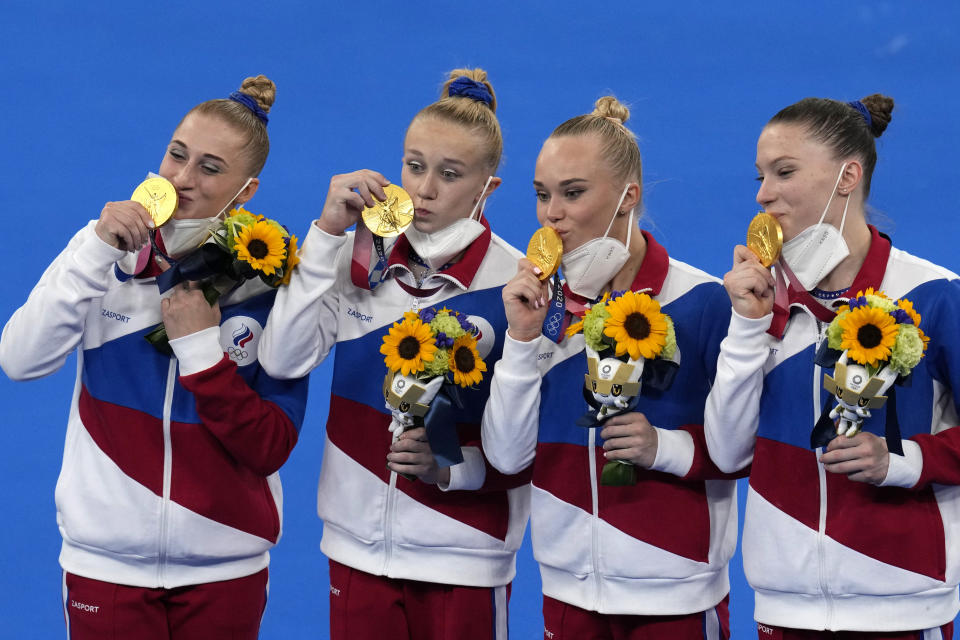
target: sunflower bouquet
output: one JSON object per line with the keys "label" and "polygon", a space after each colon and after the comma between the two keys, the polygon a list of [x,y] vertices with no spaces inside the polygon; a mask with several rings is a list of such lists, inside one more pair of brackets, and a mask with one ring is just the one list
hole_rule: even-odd
{"label": "sunflower bouquet", "polygon": [[[383,387],[385,400],[392,417],[389,428],[395,439],[405,430],[424,426],[435,458],[440,466],[448,466],[462,462],[458,441],[443,416],[458,401],[454,385],[466,388],[479,384],[487,368],[476,347],[481,331],[462,313],[445,308],[438,310],[432,307],[418,312],[407,312],[401,321],[395,322],[384,337],[380,350],[388,370]],[[438,394],[446,386],[448,393]]]}
{"label": "sunflower bouquet", "polygon": [[[212,305],[222,296],[232,291],[248,280],[256,278],[273,287],[289,284],[293,270],[299,262],[297,254],[297,238],[278,222],[250,212],[242,208],[235,208],[210,231],[209,239],[193,252],[180,259],[156,279],[161,293],[184,281],[199,281],[207,301]],[[172,353],[164,325],[161,323],[145,336],[157,349],[168,355]]]}
{"label": "sunflower bouquet", "polygon": [[842,352],[836,362],[833,377],[825,373],[824,386],[838,401],[828,416],[835,422],[837,434],[852,436],[859,432],[864,419],[871,416],[870,409],[882,407],[887,399],[883,394],[899,379],[906,378],[923,357],[929,340],[920,328],[921,316],[915,311],[911,302],[905,299],[894,300],[870,288],[865,292],[861,291],[845,305],[839,308],[836,316],[827,328],[827,342],[830,349]]}
{"label": "sunflower bouquet", "polygon": [[300,262],[297,253],[297,238],[277,221],[253,214],[241,207],[232,210],[219,225],[211,231],[211,241],[234,259],[224,274],[240,281],[258,277],[269,286],[277,287],[289,284],[293,269]]}
{"label": "sunflower bouquet", "polygon": [[[645,367],[649,362],[661,362],[668,365],[665,370],[654,376],[651,368],[647,365],[647,379],[656,378],[660,388],[668,387],[679,360],[679,354],[673,322],[667,314],[662,313],[658,302],[645,293],[627,291],[606,294],[584,314],[583,320],[567,328],[567,337],[582,332],[584,336],[588,371],[585,377],[584,397],[592,410],[578,423],[584,426],[597,427],[613,416],[633,410],[639,398]],[[615,461],[605,464],[601,477],[604,485],[627,485],[636,483],[636,471],[629,462]]]}

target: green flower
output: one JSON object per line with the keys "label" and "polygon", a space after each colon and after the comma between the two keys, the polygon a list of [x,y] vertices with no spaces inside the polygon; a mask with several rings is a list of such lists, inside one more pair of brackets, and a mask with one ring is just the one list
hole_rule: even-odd
{"label": "green flower", "polygon": [[889,362],[891,368],[902,375],[908,375],[923,357],[924,345],[917,328],[913,325],[900,324]]}
{"label": "green flower", "polygon": [[876,294],[869,294],[864,295],[871,307],[879,308],[888,313],[897,308],[895,302],[884,296]]}
{"label": "green flower", "polygon": [[828,327],[827,332],[828,344],[829,348],[836,350],[842,350],[841,344],[844,330],[839,321],[846,316],[849,312],[848,310],[837,315]]}
{"label": "green flower", "polygon": [[456,340],[458,338],[466,334],[464,330],[461,326],[459,320],[445,309],[441,309],[429,324],[435,335],[442,332],[449,338]]}
{"label": "green flower", "polygon": [[585,315],[583,321],[583,331],[586,344],[591,348],[598,353],[606,349],[610,346],[607,342],[603,341],[603,332],[606,319],[611,315],[603,304],[596,304]]}
{"label": "green flower", "polygon": [[425,363],[424,372],[425,376],[430,377],[445,375],[449,370],[449,353],[447,349],[437,349],[434,353],[434,360]]}
{"label": "green flower", "polygon": [[664,314],[667,326],[666,341],[662,350],[659,356],[665,359],[672,359],[675,355],[677,350],[677,346],[674,323],[673,322],[669,315]]}

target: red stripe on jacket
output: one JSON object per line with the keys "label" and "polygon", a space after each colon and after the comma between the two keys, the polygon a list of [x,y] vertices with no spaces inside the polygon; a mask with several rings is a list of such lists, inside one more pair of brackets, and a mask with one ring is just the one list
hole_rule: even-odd
{"label": "red stripe on jacket", "polygon": [[[625,534],[671,553],[704,563],[709,561],[710,517],[704,482],[700,481],[687,481],[670,474],[637,468],[638,482],[633,486],[612,487],[599,484],[603,466],[607,461],[603,456],[603,450],[598,447],[594,450],[598,491],[598,514],[600,518]],[[582,446],[559,443],[539,443],[534,464],[534,485],[548,492],[557,498],[583,510],[588,514],[592,513],[591,485],[581,479],[589,476],[587,449]]]}
{"label": "red stripe on jacket", "polygon": [[[491,473],[488,464],[488,476],[484,488],[489,491],[456,491],[444,492],[432,484],[398,478],[396,488],[429,508],[501,540],[506,538],[509,521],[509,503],[505,491],[498,489],[506,485],[521,486],[526,480],[523,475],[505,476]],[[385,483],[389,483],[390,471],[385,465],[393,435],[388,431],[390,416],[364,405],[332,394],[327,429],[329,440],[350,457]],[[475,429],[463,429],[458,424],[458,431],[464,444],[464,433]]]}
{"label": "red stripe on jacket", "polygon": [[[918,492],[894,487],[879,487],[849,480],[845,475],[826,472],[826,535],[838,543],[883,563],[944,581],[946,568],[944,527],[934,493],[930,487]],[[815,531],[819,529],[820,501],[819,476],[815,452],[758,437],[750,482],[752,488],[781,511]]]}
{"label": "red stripe on jacket", "polygon": [[[171,460],[172,464],[170,499],[179,505],[204,517],[275,543],[278,539],[280,526],[279,514],[265,477],[238,463],[211,433],[198,424],[171,422]],[[95,443],[126,475],[158,496],[163,496],[163,467],[164,451],[162,422],[142,412],[94,399],[83,387],[79,401],[79,414],[85,428]]]}

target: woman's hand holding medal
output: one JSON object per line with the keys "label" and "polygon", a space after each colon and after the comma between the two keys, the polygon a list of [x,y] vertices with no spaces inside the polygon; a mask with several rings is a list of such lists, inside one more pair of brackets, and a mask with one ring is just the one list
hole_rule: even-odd
{"label": "woman's hand holding medal", "polygon": [[559,268],[562,255],[562,242],[556,231],[548,227],[543,227],[534,233],[528,245],[526,258],[519,261],[517,274],[505,287],[502,293],[508,325],[508,333],[512,338],[522,341],[533,340],[539,336],[549,307],[550,298],[549,279]]}
{"label": "woman's hand holding medal", "polygon": [[110,202],[106,204],[95,227],[95,232],[105,242],[121,250],[132,252],[139,250],[149,241],[154,228],[162,225],[174,215],[178,205],[178,196],[175,187],[167,180],[160,176],[153,176],[146,179],[135,188],[130,200],[118,202]]}
{"label": "woman's hand holding medal", "polygon": [[383,201],[387,199],[384,188],[391,183],[380,173],[365,168],[351,173],[334,176],[331,180],[326,200],[320,217],[315,223],[320,229],[331,235],[337,236],[342,234],[361,219],[361,213],[365,207],[373,207],[377,201]]}
{"label": "woman's hand holding medal", "polygon": [[154,223],[148,211],[138,202],[129,199],[129,201],[109,202],[105,205],[95,226],[95,233],[106,243],[121,250],[132,252],[137,251],[149,242],[149,234],[153,231]]}
{"label": "woman's hand holding medal", "polygon": [[747,246],[737,245],[734,250],[733,268],[724,277],[724,285],[730,298],[733,308],[739,315],[749,318],[760,318],[772,312],[775,295],[775,280],[769,269],[779,257],[783,239],[780,225],[771,214],[761,213],[756,215],[748,228],[747,239]]}
{"label": "woman's hand holding medal", "polygon": [[503,287],[502,294],[508,326],[508,334],[515,340],[526,342],[537,338],[541,333],[541,329],[549,307],[549,279],[541,279],[542,269],[524,257],[518,263],[517,274]]}
{"label": "woman's hand holding medal", "polygon": [[775,280],[769,269],[763,266],[755,254],[745,246],[737,245],[734,249],[733,267],[724,277],[723,282],[731,301],[732,307],[739,315],[749,318],[760,318],[772,312],[775,292]]}

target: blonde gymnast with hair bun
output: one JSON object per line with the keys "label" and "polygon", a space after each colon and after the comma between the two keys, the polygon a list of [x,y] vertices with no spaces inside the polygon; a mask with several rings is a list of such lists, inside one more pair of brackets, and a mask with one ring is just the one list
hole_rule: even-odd
{"label": "blonde gymnast with hair bun", "polygon": [[[277,291],[255,278],[210,305],[196,283],[185,282],[161,298],[155,278],[167,264],[193,251],[228,209],[245,203],[255,194],[269,147],[266,125],[276,88],[266,76],[249,77],[228,99],[209,100],[193,108],[176,127],[158,171],[176,188],[179,204],[173,218],[157,230],[147,209],[135,201],[107,202],[99,216],[74,236],[5,327],[0,342],[0,365],[12,379],[32,379],[56,372],[74,350],[79,351],[77,380],[69,415],[62,470],[56,488],[57,517],[62,537],[63,603],[69,638],[81,640],[112,638],[171,640],[194,638],[255,640],[267,598],[269,551],[280,538],[282,493],[277,472],[295,445],[305,410],[307,379],[278,380],[267,375],[257,360],[257,344]],[[165,325],[173,356],[164,355],[143,338],[161,320]]]}
{"label": "blonde gymnast with hair bun", "polygon": [[464,405],[444,428],[455,430],[463,463],[439,466],[423,427],[390,435],[391,415],[384,402],[383,382],[386,369],[380,349],[388,329],[408,311],[448,308],[463,313],[480,331],[477,351],[490,367],[499,356],[506,327],[499,295],[519,254],[491,231],[483,209],[487,198],[502,182],[496,174],[503,148],[493,89],[482,69],[458,69],[450,73],[439,100],[419,111],[405,133],[401,182],[414,204],[413,224],[378,256],[360,232],[346,231],[359,221],[362,209],[384,199],[388,180],[380,173],[366,169],[332,177],[324,208],[307,235],[290,287],[281,292],[267,327],[263,347],[267,370],[278,376],[306,376],[336,346],[331,398],[318,494],[318,511],[325,524],[320,548],[330,559],[331,636],[335,639],[374,638],[394,639],[507,638],[507,591],[515,572],[515,553],[521,541],[528,514],[528,474],[502,475],[488,465],[480,443],[479,426],[489,387],[489,374],[474,389],[462,391]]}
{"label": "blonde gymnast with hair bun", "polygon": [[[539,266],[521,258],[515,275],[502,292],[509,327],[502,357],[496,366],[482,428],[483,445],[492,464],[503,473],[516,473],[533,466],[531,523],[534,554],[540,566],[544,597],[545,636],[553,640],[719,638],[728,637],[728,562],[735,548],[737,529],[735,482],[710,463],[704,440],[702,410],[714,376],[716,357],[731,307],[718,280],[671,257],[652,235],[636,228],[642,193],[642,162],[635,136],[625,125],[630,110],[609,95],[598,100],[594,112],[565,121],[547,138],[537,159],[534,181],[538,222],[555,230],[563,242],[562,278],[542,279]],[[638,392],[626,393],[627,377],[609,387],[618,408],[610,414],[598,413],[596,389],[585,391],[585,378],[597,356],[575,323],[601,302],[608,309],[639,294],[649,295],[673,321],[676,346],[673,362],[601,359],[598,367],[644,367]],[[650,338],[654,315],[640,307],[623,307],[622,328],[638,347]],[[612,461],[627,464],[636,483],[612,487],[603,467]]]}

